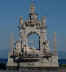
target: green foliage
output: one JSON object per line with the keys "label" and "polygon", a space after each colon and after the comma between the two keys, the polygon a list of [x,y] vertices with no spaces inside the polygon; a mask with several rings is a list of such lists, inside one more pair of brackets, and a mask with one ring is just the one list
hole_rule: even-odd
{"label": "green foliage", "polygon": [[66,67],[66,64],[63,64],[60,66],[65,67]]}

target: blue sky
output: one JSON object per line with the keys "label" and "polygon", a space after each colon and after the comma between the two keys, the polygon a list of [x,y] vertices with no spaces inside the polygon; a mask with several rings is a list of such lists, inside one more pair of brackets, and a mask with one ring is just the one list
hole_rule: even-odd
{"label": "blue sky", "polygon": [[[47,21],[48,31],[47,29],[48,33],[48,38],[50,42],[50,47],[53,48],[53,42],[52,44],[53,38],[53,32],[56,32],[57,34],[57,50],[61,51],[61,50],[65,51],[66,49],[66,0],[35,0],[36,10],[39,15],[40,13],[39,17],[46,16],[47,16]],[[15,40],[17,39],[18,32],[16,22],[16,17],[17,15],[18,22],[19,24],[19,16],[23,16],[24,20],[26,19],[26,16],[28,16],[29,9],[31,2],[31,0],[0,0],[0,57],[7,57],[9,45],[10,33],[13,32],[14,32]]]}

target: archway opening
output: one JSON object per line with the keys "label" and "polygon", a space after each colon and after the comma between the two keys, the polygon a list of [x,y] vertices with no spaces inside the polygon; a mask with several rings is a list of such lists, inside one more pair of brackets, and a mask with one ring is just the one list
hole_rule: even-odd
{"label": "archway opening", "polygon": [[28,39],[28,46],[31,48],[37,48],[35,49],[40,50],[40,38],[39,34],[35,33],[37,32],[32,32],[30,33],[29,33],[27,37]]}

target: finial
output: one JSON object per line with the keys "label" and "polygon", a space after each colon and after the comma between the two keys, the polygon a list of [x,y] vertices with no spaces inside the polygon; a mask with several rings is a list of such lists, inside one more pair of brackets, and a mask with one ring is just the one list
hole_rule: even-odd
{"label": "finial", "polygon": [[14,44],[14,34],[15,33],[11,32],[10,37],[10,50],[9,48],[10,52],[13,52]]}
{"label": "finial", "polygon": [[54,55],[56,55],[56,32],[54,32]]}
{"label": "finial", "polygon": [[34,13],[35,10],[34,1],[32,0],[32,3],[30,8],[30,12],[33,13]]}
{"label": "finial", "polygon": [[42,23],[45,24],[46,24],[46,16],[43,16],[42,19]]}
{"label": "finial", "polygon": [[43,16],[42,18],[42,22],[41,26],[46,29],[47,28],[46,23],[46,16]]}
{"label": "finial", "polygon": [[22,24],[23,24],[23,19],[21,15],[20,18],[19,23]]}
{"label": "finial", "polygon": [[34,3],[34,0],[32,0],[32,3]]}
{"label": "finial", "polygon": [[16,26],[17,24],[17,15],[16,17]]}

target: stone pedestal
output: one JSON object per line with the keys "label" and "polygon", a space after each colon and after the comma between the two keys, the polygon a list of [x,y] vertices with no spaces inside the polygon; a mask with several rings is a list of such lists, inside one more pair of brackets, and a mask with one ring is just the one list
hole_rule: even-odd
{"label": "stone pedestal", "polygon": [[[58,60],[58,56],[52,56],[48,58],[38,58],[40,59],[36,62],[21,62],[19,63],[19,67],[30,67],[28,68],[32,67],[36,67],[34,68],[39,67],[45,67],[50,68],[51,67],[56,68],[54,67],[58,68],[59,67]],[[14,62],[13,59],[8,56],[8,61],[7,66],[10,67],[17,67],[18,65],[18,63]]]}

